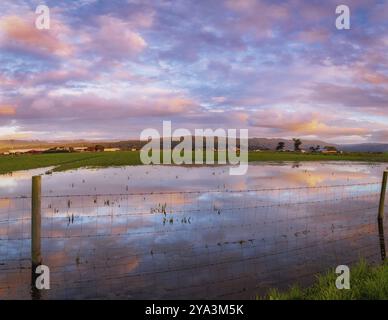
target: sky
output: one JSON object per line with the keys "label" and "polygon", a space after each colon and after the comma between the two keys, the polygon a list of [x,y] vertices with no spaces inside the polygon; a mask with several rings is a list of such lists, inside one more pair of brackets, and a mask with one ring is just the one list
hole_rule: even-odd
{"label": "sky", "polygon": [[[318,139],[338,143],[388,142],[388,1],[376,0],[328,1],[300,0],[194,0],[42,1],[2,0],[0,4],[0,139],[46,140],[79,139],[120,139],[139,138],[141,131],[147,128],[161,129],[163,120],[172,121],[173,128],[249,129],[249,137]],[[337,30],[335,9],[340,3],[350,7],[350,30]],[[40,30],[35,27],[36,8],[41,3],[50,8],[50,30]]]}

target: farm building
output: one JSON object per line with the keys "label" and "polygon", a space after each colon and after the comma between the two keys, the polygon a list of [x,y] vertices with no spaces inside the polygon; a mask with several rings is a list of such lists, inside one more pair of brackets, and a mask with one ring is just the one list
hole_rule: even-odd
{"label": "farm building", "polygon": [[105,148],[104,151],[107,152],[114,152],[119,151],[122,149],[118,148]]}

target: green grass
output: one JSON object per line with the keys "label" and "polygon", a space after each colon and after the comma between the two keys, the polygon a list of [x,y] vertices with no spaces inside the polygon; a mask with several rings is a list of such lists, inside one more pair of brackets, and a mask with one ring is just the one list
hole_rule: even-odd
{"label": "green grass", "polygon": [[113,166],[136,165],[141,164],[138,152],[121,152],[81,153],[68,153],[46,154],[32,155],[0,156],[0,173],[2,174],[20,170],[34,169],[53,166],[55,167],[54,171],[62,171],[86,167],[106,167]]}
{"label": "green grass", "polygon": [[388,153],[353,153],[335,154],[305,153],[307,154],[292,152],[249,152],[249,161],[271,161],[275,162],[288,161],[345,161],[368,162],[388,162]]}
{"label": "green grass", "polygon": [[[91,168],[133,165],[141,165],[140,154],[138,151],[120,151],[118,152],[86,153],[64,153],[50,154],[28,155],[18,155],[0,156],[0,174],[8,173],[16,171],[55,166],[54,171],[62,171],[87,167]],[[289,152],[249,152],[249,161],[265,161],[269,162],[298,161],[354,161],[377,162],[388,162],[388,153],[383,154],[351,153],[335,155],[311,154],[305,154]]]}
{"label": "green grass", "polygon": [[316,283],[312,286],[304,289],[295,286],[286,292],[280,292],[274,289],[270,291],[263,299],[278,300],[388,300],[388,264],[377,266],[368,265],[365,261],[361,261],[356,265],[350,268],[350,290],[340,290],[335,287],[335,282],[338,275],[332,270],[326,274],[318,276]]}

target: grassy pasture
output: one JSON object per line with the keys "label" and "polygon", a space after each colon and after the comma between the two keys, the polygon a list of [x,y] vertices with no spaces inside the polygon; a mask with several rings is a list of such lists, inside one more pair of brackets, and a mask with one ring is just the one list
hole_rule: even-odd
{"label": "grassy pasture", "polygon": [[[65,153],[45,154],[31,155],[27,154],[21,155],[12,155],[0,156],[0,174],[10,173],[15,171],[33,169],[53,166],[55,171],[62,171],[81,168],[95,168],[134,165],[141,165],[140,156],[140,151],[119,151],[117,152],[75,153]],[[369,153],[352,153],[325,155],[326,154],[306,154],[290,152],[276,152],[267,151],[263,152],[249,152],[249,162],[285,162],[314,161],[345,161],[368,162],[388,162],[388,153],[377,154]],[[218,159],[216,154],[215,159]]]}

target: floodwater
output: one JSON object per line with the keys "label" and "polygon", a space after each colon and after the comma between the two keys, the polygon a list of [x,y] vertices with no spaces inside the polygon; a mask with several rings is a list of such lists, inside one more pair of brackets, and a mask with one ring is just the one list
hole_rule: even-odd
{"label": "floodwater", "polygon": [[[250,164],[248,174],[244,176],[230,176],[228,166],[206,167],[143,166],[97,169],[89,169],[47,174],[48,169],[31,170],[0,176],[0,299],[250,299],[266,293],[270,287],[284,289],[293,284],[309,285],[317,274],[341,264],[353,264],[361,257],[376,263],[381,260],[378,227],[376,222],[381,178],[387,164],[371,164],[336,162],[324,163],[296,163]],[[50,268],[50,289],[31,293],[31,222],[31,176],[42,173],[42,223],[41,238],[43,263]]]}

